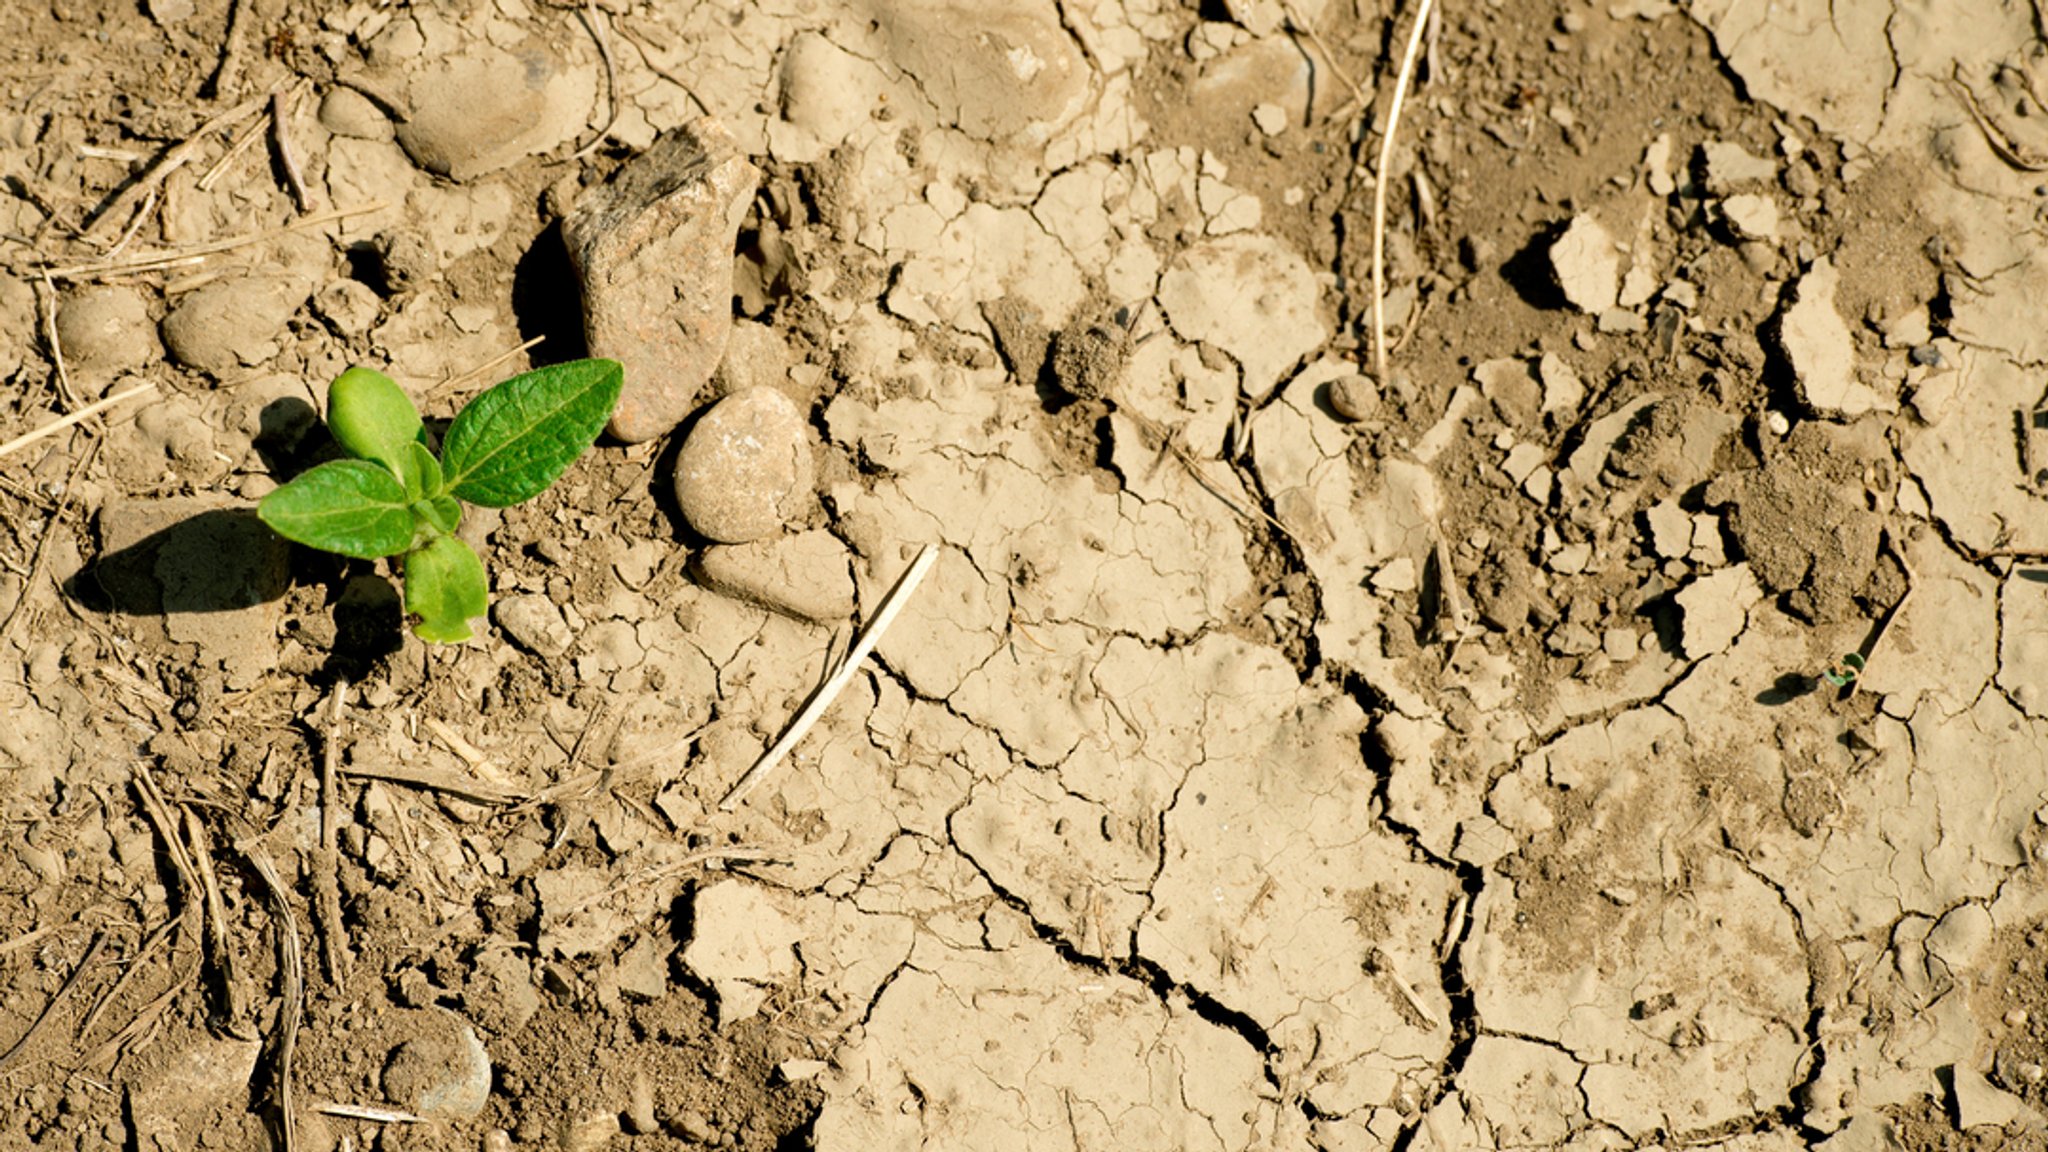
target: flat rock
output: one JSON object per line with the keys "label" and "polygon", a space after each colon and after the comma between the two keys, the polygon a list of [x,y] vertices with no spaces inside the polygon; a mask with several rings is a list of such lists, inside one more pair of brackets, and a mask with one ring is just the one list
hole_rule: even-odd
{"label": "flat rock", "polygon": [[213,281],[180,298],[161,324],[162,338],[172,357],[187,367],[215,374],[239,366],[261,364],[277,354],[279,333],[311,294],[308,286],[298,278],[279,272],[261,272]]}
{"label": "flat rock", "polygon": [[1702,144],[1698,151],[1700,173],[1706,190],[1713,195],[1725,195],[1738,189],[1773,182],[1776,177],[1776,164],[1771,160],[1752,155],[1739,143],[1716,141]]}
{"label": "flat rock", "polygon": [[[407,116],[394,127],[397,141],[408,157],[423,170],[458,181],[471,180],[567,142],[578,131],[596,95],[595,79],[588,68],[569,68],[546,42],[531,37],[507,49],[480,37],[465,40],[460,50],[446,55],[415,57],[397,80],[405,94]],[[402,36],[406,21],[393,22]]]}
{"label": "flat rock", "polygon": [[395,1105],[430,1119],[453,1121],[475,1119],[488,1103],[492,1077],[490,1059],[474,1028],[467,1021],[443,1008],[421,1009],[407,1029],[411,1036],[391,1050],[383,1070],[382,1085],[387,1099]]}
{"label": "flat rock", "polygon": [[732,321],[732,262],[738,227],[759,177],[722,124],[706,116],[660,136],[648,150],[624,165],[604,187],[585,193],[563,225],[564,240],[582,288],[585,337],[591,356],[617,359],[625,367],[625,389],[608,429],[618,439],[636,443],[668,433],[688,412],[693,399],[723,358]]}
{"label": "flat rock", "polygon": [[843,622],[852,616],[855,604],[849,549],[829,532],[819,530],[737,545],[716,545],[705,550],[697,562],[697,572],[705,584],[724,595],[802,620],[828,624]]}
{"label": "flat rock", "polygon": [[1677,593],[1675,598],[1683,615],[1682,647],[1687,658],[1698,660],[1726,650],[1746,626],[1749,609],[1762,599],[1762,590],[1745,563],[1713,573],[1693,582]]}
{"label": "flat rock", "polygon": [[1777,204],[1770,196],[1755,194],[1737,194],[1729,197],[1721,203],[1722,213],[1733,230],[1744,239],[1771,240],[1777,239],[1780,223],[1780,214]]}
{"label": "flat rock", "polygon": [[561,611],[547,596],[535,593],[503,598],[493,605],[491,615],[494,622],[518,645],[541,656],[554,657],[564,654],[574,641],[574,634],[566,622]]}
{"label": "flat rock", "polygon": [[390,118],[365,95],[349,87],[338,85],[329,89],[322,98],[318,111],[318,120],[322,126],[337,136],[368,140],[391,140],[394,136],[394,126]]}
{"label": "flat rock", "polygon": [[1621,259],[1613,237],[1598,220],[1588,214],[1576,216],[1551,245],[1549,255],[1554,276],[1567,301],[1581,312],[1598,315],[1613,309],[1618,300]]}
{"label": "flat rock", "polygon": [[918,89],[932,104],[942,122],[972,136],[995,142],[1039,142],[1081,113],[1091,93],[1091,70],[1078,42],[1064,29],[1062,11],[1052,0],[1029,0],[993,7],[968,0],[869,0],[866,7],[887,57],[916,80]]}
{"label": "flat rock", "polygon": [[161,347],[142,294],[124,285],[90,286],[66,297],[56,313],[56,329],[70,370],[105,379],[140,367],[159,355]]}
{"label": "flat rock", "polygon": [[687,434],[678,456],[674,481],[677,499],[686,520],[696,532],[718,543],[743,544],[773,534],[808,507],[814,484],[811,431],[798,407],[783,393],[770,387],[755,387],[728,397],[712,406]]}
{"label": "flat rock", "polygon": [[1157,297],[1176,332],[1189,342],[1209,342],[1238,361],[1243,371],[1241,386],[1245,395],[1259,401],[1269,395],[1289,370],[1325,342],[1329,335],[1317,313],[1318,286],[1305,260],[1289,246],[1271,235],[1236,235],[1202,243],[1181,254],[1162,277]]}
{"label": "flat rock", "polygon": [[1781,313],[1776,329],[1777,342],[1792,370],[1795,386],[1802,400],[1818,414],[1839,418],[1854,417],[1880,408],[1889,410],[1893,405],[1855,377],[1855,348],[1852,333],[1834,305],[1839,274],[1828,258],[1821,258],[1797,281],[1792,302]]}
{"label": "flat rock", "polygon": [[713,988],[717,998],[720,1027],[755,1014],[770,989],[794,976],[796,969],[795,943],[802,937],[797,924],[767,889],[742,881],[723,881],[698,889],[692,904],[692,937],[681,953],[684,966],[696,979]]}

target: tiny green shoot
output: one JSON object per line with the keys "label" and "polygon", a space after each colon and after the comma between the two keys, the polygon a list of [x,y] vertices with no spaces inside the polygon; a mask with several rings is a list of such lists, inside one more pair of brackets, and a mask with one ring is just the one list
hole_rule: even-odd
{"label": "tiny green shoot", "polygon": [[449,644],[471,638],[470,620],[487,612],[488,585],[482,561],[455,533],[464,502],[487,507],[510,507],[540,494],[595,442],[619,399],[624,371],[615,360],[587,359],[546,367],[505,380],[477,396],[457,414],[443,438],[438,458],[428,446],[424,424],[410,398],[388,376],[352,366],[329,385],[328,424],[336,440],[351,458],[321,463],[261,498],[257,515],[280,536],[315,548],[359,559],[401,557],[405,609],[421,639]]}
{"label": "tiny green shoot", "polygon": [[1822,678],[1835,687],[1846,687],[1854,682],[1866,665],[1864,657],[1858,653],[1852,652],[1845,655],[1834,665],[1822,673]]}

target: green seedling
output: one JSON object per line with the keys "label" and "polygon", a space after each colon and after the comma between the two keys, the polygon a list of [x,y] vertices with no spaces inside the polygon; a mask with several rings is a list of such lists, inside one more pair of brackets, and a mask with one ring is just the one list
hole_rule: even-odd
{"label": "green seedling", "polygon": [[352,366],[329,386],[328,424],[336,440],[352,458],[322,463],[263,497],[257,515],[283,537],[315,548],[361,559],[401,556],[405,607],[418,637],[446,644],[470,639],[469,620],[487,612],[488,586],[482,562],[468,545],[454,536],[464,503],[506,508],[544,492],[594,442],[618,402],[624,371],[615,360],[589,359],[542,368],[499,383],[467,404],[448,427],[438,459],[428,446],[422,420],[411,400],[390,378],[371,370]]}
{"label": "green seedling", "polygon": [[1846,687],[1854,682],[1866,665],[1864,657],[1858,653],[1852,652],[1843,656],[1838,662],[1822,673],[1822,678],[1835,687]]}

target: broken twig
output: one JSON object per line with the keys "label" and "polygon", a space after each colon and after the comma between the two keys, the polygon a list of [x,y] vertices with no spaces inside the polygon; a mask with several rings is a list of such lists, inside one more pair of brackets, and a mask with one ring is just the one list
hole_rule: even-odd
{"label": "broken twig", "polygon": [[155,388],[156,383],[146,382],[115,394],[32,431],[0,445],[0,459],[38,440],[78,424],[118,404]]}
{"label": "broken twig", "polygon": [[245,100],[210,118],[183,140],[166,150],[132,182],[122,189],[85,220],[80,232],[88,234],[103,221],[124,215],[129,207],[152,193],[171,173],[184,165],[220,129],[256,114],[262,109],[266,97],[258,96]]}
{"label": "broken twig", "polygon": [[1413,76],[1419,46],[1429,21],[1433,0],[1419,0],[1415,19],[1403,56],[1390,102],[1387,121],[1382,139],[1374,186],[1372,279],[1374,376],[1384,388],[1388,380],[1384,317],[1385,278],[1384,263],[1385,203],[1393,145],[1407,88]]}
{"label": "broken twig", "polygon": [[902,609],[937,557],[936,545],[926,544],[881,602],[874,617],[852,646],[846,657],[813,695],[782,735],[728,791],[718,804],[720,811],[732,811],[763,776],[778,764],[820,718],[837,696],[852,680],[863,662]]}
{"label": "broken twig", "polygon": [[35,1020],[5,1053],[0,1053],[0,1073],[4,1073],[21,1055],[52,1019],[56,1009],[67,999],[104,944],[106,937],[104,932],[95,934],[83,955],[63,984],[47,1003]]}
{"label": "broken twig", "polygon": [[303,955],[298,926],[283,882],[268,854],[254,839],[241,841],[237,846],[264,884],[271,901],[273,918],[278,934],[278,964],[282,987],[280,991],[281,1003],[277,1025],[267,1045],[272,1062],[268,1098],[277,1130],[281,1152],[298,1152],[296,1117],[292,1100],[293,1057],[303,1009]]}
{"label": "broken twig", "polygon": [[337,778],[340,755],[340,736],[348,689],[348,679],[339,677],[331,693],[327,722],[322,736],[321,803],[320,847],[314,865],[317,898],[314,907],[315,926],[319,941],[324,974],[330,983],[338,983],[345,977],[351,957],[340,907],[338,837],[340,806]]}
{"label": "broken twig", "polygon": [[291,195],[301,214],[311,212],[318,204],[308,188],[296,152],[291,140],[286,112],[286,95],[281,91],[272,91],[269,103],[270,124],[279,165],[285,177]]}

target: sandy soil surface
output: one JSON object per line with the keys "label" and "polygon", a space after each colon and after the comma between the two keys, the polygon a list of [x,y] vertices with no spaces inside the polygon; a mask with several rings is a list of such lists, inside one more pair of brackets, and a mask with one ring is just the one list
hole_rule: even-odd
{"label": "sandy soil surface", "polygon": [[[114,399],[84,420],[0,453],[0,1149],[721,1149],[1920,1150],[2048,1147],[2048,329],[2048,27],[2038,6],[1988,0],[1449,0],[1430,25],[1385,173],[1378,159],[1414,9],[1370,0],[588,0],[42,0],[0,6],[0,442]],[[437,425],[497,378],[592,353],[626,363],[628,396],[611,436],[536,502],[465,519],[494,600],[471,643],[427,646],[407,631],[390,566],[288,547],[252,516],[257,498],[337,450],[321,421],[328,381],[352,363],[391,373]],[[919,556],[925,578],[794,754],[733,793]],[[1384,194],[1387,371],[1372,371],[1374,195]]]}

